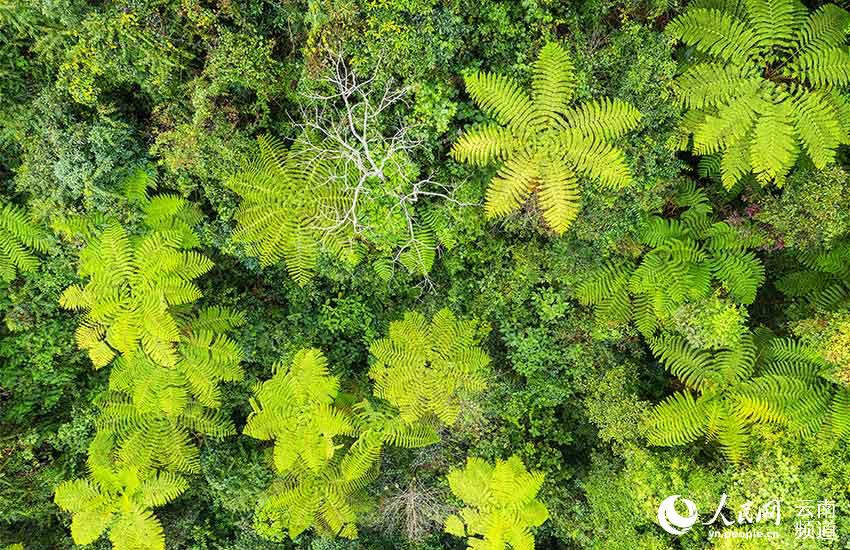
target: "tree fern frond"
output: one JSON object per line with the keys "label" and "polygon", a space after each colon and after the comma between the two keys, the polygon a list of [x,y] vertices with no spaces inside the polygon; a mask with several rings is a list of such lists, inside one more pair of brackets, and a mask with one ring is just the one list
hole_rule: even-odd
{"label": "tree fern frond", "polygon": [[470,548],[504,548],[508,540],[514,549],[532,549],[534,544],[528,528],[540,526],[549,516],[548,509],[536,498],[544,480],[542,473],[528,472],[519,457],[513,456],[505,461],[499,460],[492,466],[480,459],[469,457],[465,469],[452,469],[447,476],[450,489],[467,505],[446,522],[446,531],[457,536],[468,536],[467,542]]}
{"label": "tree fern frond", "polygon": [[791,107],[790,102],[781,102],[774,105],[763,114],[755,123],[752,140],[750,146],[750,161],[757,178],[764,184],[770,181],[775,181],[780,187],[784,180],[785,174],[793,165],[799,149],[794,134],[791,118]]}
{"label": "tree fern frond", "polygon": [[694,399],[689,392],[681,392],[668,397],[661,403],[653,407],[646,421],[648,441],[652,444],[669,446],[690,443],[702,437],[707,433],[706,426],[707,421],[705,408],[701,402]]}
{"label": "tree fern frond", "polygon": [[484,374],[490,358],[477,346],[474,336],[475,324],[459,320],[447,310],[440,310],[429,324],[420,314],[408,312],[402,320],[391,323],[389,338],[377,340],[369,348],[376,361],[369,370],[369,377],[375,381],[375,395],[398,409],[403,420],[409,424],[434,416],[447,425],[453,424],[459,411],[459,399],[480,392],[484,387]]}
{"label": "tree fern frond", "polygon": [[734,142],[728,143],[721,159],[721,182],[726,190],[730,190],[745,176],[753,171],[748,145],[751,140],[751,134],[748,135]]}
{"label": "tree fern frond", "polygon": [[733,398],[736,402],[737,414],[750,421],[765,423],[772,423],[785,425],[792,422],[790,415],[789,405],[802,397],[809,390],[804,382],[797,378],[773,375],[757,377],[738,386],[733,393]]}
{"label": "tree fern frond", "polygon": [[797,0],[745,0],[747,18],[755,35],[757,35],[759,48],[771,48],[777,46],[784,46],[792,42],[806,15],[806,8]]}
{"label": "tree fern frond", "polygon": [[399,256],[399,261],[412,273],[426,275],[431,269],[435,260],[437,243],[435,234],[429,226],[421,226],[415,228],[411,239]]}
{"label": "tree fern frond", "polygon": [[12,204],[0,205],[0,262],[7,267],[0,271],[0,278],[9,282],[15,277],[15,269],[26,272],[34,270],[39,264],[38,260],[33,251],[46,251],[49,243],[46,232],[29,220],[25,211]]}
{"label": "tree fern frond", "polygon": [[827,430],[830,437],[838,440],[845,439],[850,435],[850,390],[844,389],[839,389],[834,395],[829,407],[829,414]]}
{"label": "tree fern frond", "polygon": [[487,124],[464,133],[452,147],[451,156],[457,160],[479,166],[485,166],[493,161],[504,161],[517,146],[519,142],[510,130],[494,124]]}
{"label": "tree fern frond", "polygon": [[477,72],[464,77],[466,88],[473,100],[488,114],[501,124],[518,128],[524,128],[529,122],[534,112],[532,101],[513,80],[507,77],[481,72]]}
{"label": "tree fern frond", "polygon": [[572,130],[561,134],[559,138],[564,156],[579,172],[589,177],[599,180],[603,185],[617,189],[623,188],[632,182],[631,174],[624,155],[621,150],[603,141],[590,137],[581,137]]}
{"label": "tree fern frond", "polygon": [[739,96],[734,102],[720,105],[715,113],[708,113],[700,124],[693,131],[693,151],[701,155],[718,153],[728,144],[736,143],[747,136],[762,113],[771,108],[768,103],[758,94]]}
{"label": "tree fern frond", "polygon": [[748,173],[753,172],[762,185],[772,182],[781,187],[803,148],[819,169],[833,162],[837,145],[849,141],[850,133],[840,129],[850,123],[850,108],[835,90],[850,83],[850,52],[844,42],[850,13],[833,5],[827,5],[809,15],[800,0],[750,0],[734,3],[723,0],[705,0],[691,4],[687,10],[668,25],[668,33],[721,62],[712,63],[697,55],[686,63],[683,74],[676,79],[677,94],[688,109],[674,138],[680,148],[691,148],[697,155],[718,155],[721,160],[721,183],[729,190]]}
{"label": "tree fern frond", "polygon": [[580,132],[586,137],[598,141],[611,141],[616,139],[636,128],[641,119],[641,115],[639,111],[629,104],[618,99],[603,98],[599,100],[588,101],[566,112],[565,116],[567,127]]}
{"label": "tree fern frond", "polygon": [[595,273],[577,289],[576,296],[583,305],[594,305],[597,318],[601,320],[617,322],[627,322],[632,316],[632,305],[629,290],[628,283],[631,272],[630,266],[618,265],[609,263]]}
{"label": "tree fern frond", "polygon": [[561,116],[566,110],[573,97],[575,85],[574,67],[571,58],[563,48],[556,43],[552,42],[544,46],[533,66],[534,77],[532,82],[534,115],[536,124],[556,126],[562,122]]}
{"label": "tree fern frond", "polygon": [[824,96],[814,93],[801,94],[794,98],[794,112],[796,130],[807,153],[817,168],[822,169],[834,161],[835,150],[842,141],[841,132],[836,114],[832,105]]}
{"label": "tree fern frond", "polygon": [[759,37],[747,23],[717,9],[696,8],[689,10],[669,23],[665,31],[671,36],[700,51],[717,58],[738,64],[744,64],[755,50],[759,41]]}
{"label": "tree fern frond", "polygon": [[649,340],[650,348],[654,354],[674,376],[678,377],[689,387],[699,389],[710,383],[716,383],[716,374],[713,370],[712,358],[708,353],[694,350],[688,346],[683,338],[671,335],[663,335]]}
{"label": "tree fern frond", "polygon": [[806,52],[800,55],[787,67],[787,71],[792,77],[807,82],[814,87],[837,87],[846,86],[850,81],[850,49],[844,45]]}
{"label": "tree fern frond", "polygon": [[747,66],[733,65],[717,63],[702,63],[689,68],[674,81],[674,88],[683,104],[690,109],[701,109],[723,105],[736,100],[740,96],[752,96],[757,95],[762,83],[755,70]]}
{"label": "tree fern frond", "polygon": [[757,289],[764,281],[764,267],[758,258],[750,252],[739,252],[734,254],[726,252],[715,255],[711,265],[711,269],[715,277],[721,281],[737,302],[744,304],[751,304],[755,299]]}
{"label": "tree fern frond", "polygon": [[718,419],[716,431],[713,436],[719,443],[727,459],[734,464],[740,463],[749,439],[749,432],[747,428],[746,420],[735,414],[724,411],[723,416]]}
{"label": "tree fern frond", "polygon": [[850,13],[834,4],[825,4],[809,15],[803,24],[797,29],[796,36],[797,49],[802,53],[817,50],[823,50],[843,44],[850,24]]}
{"label": "tree fern frond", "polygon": [[489,218],[506,215],[514,210],[525,202],[531,193],[540,174],[539,158],[527,152],[522,152],[506,161],[492,181],[486,192],[485,212]]}
{"label": "tree fern frond", "polygon": [[559,234],[563,233],[572,223],[578,214],[580,206],[580,199],[576,176],[564,162],[558,159],[548,158],[541,162],[539,169],[539,177],[540,181],[538,195],[544,219],[552,230]]}

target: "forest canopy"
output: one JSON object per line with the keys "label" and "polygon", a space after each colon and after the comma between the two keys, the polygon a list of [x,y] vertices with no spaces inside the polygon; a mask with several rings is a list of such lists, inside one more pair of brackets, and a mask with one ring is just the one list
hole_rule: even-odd
{"label": "forest canopy", "polygon": [[0,549],[86,548],[126,550],[557,549],[847,548],[850,542],[850,13],[843,3],[817,0],[0,0]]}

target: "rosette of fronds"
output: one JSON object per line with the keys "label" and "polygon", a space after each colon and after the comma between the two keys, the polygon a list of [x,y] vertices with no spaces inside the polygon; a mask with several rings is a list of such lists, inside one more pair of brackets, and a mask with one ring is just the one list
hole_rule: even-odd
{"label": "rosette of fronds", "polygon": [[665,32],[697,52],[674,83],[680,100],[688,110],[681,125],[680,148],[690,148],[695,154],[719,158],[721,181],[729,189],[751,172],[762,185],[773,181],[780,187],[803,151],[818,169],[834,161],[837,146],[848,142],[850,123],[850,104],[844,90],[850,82],[850,51],[847,46],[847,30],[850,23],[850,12],[829,3],[810,13],[799,0],[695,0],[684,13],[671,21]]}
{"label": "rosette of fronds", "polygon": [[455,159],[478,166],[497,164],[500,168],[487,189],[485,211],[488,218],[506,215],[519,209],[534,193],[546,224],[556,233],[563,233],[577,216],[580,208],[580,177],[591,177],[608,187],[622,188],[632,181],[624,153],[614,145],[617,139],[636,127],[641,117],[634,107],[618,99],[593,100],[574,105],[575,76],[573,64],[567,52],[557,44],[551,42],[542,49],[534,65],[531,97],[513,80],[504,76],[481,72],[468,75],[465,79],[467,89],[474,102],[494,120],[468,131],[456,141],[451,154]]}

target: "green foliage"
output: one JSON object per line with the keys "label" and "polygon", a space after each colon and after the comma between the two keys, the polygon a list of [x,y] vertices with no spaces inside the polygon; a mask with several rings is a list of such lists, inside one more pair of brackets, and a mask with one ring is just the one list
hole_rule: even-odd
{"label": "green foliage", "polygon": [[782,245],[800,250],[829,247],[842,236],[850,231],[850,203],[848,189],[850,178],[845,170],[838,166],[831,166],[821,170],[811,169],[800,169],[793,172],[785,183],[781,196],[768,196],[755,204],[758,209],[754,217],[760,222],[771,225]]}
{"label": "green foliage", "polygon": [[41,228],[30,221],[25,211],[12,204],[0,205],[0,279],[8,282],[14,279],[17,270],[30,272],[36,269],[40,263],[32,251],[46,251],[49,243],[46,233]]}
{"label": "green foliage", "polygon": [[479,458],[469,457],[463,470],[453,469],[447,476],[451,491],[466,505],[456,514],[449,515],[445,522],[445,529],[448,533],[461,537],[468,537],[468,547],[483,550],[504,550],[509,547],[516,550],[530,550],[534,548],[534,538],[529,528],[541,526],[549,516],[548,510],[537,498],[545,477],[538,472],[528,472],[519,457],[514,455],[507,460],[497,460],[494,466]]}
{"label": "green foliage", "polygon": [[830,311],[845,309],[850,302],[850,265],[846,260],[850,251],[850,239],[844,238],[836,242],[829,249],[817,248],[807,249],[795,255],[802,269],[790,272],[776,281],[777,288],[786,295],[795,298],[804,298],[819,310]]}
{"label": "green foliage", "polygon": [[490,359],[477,345],[477,322],[457,320],[449,310],[440,310],[429,324],[421,314],[408,311],[403,320],[390,323],[389,338],[376,341],[370,349],[377,360],[370,371],[370,377],[375,380],[374,401],[367,398],[352,404],[352,396],[341,395],[339,378],[330,375],[327,360],[318,349],[301,349],[294,356],[290,366],[275,365],[273,378],[255,386],[252,410],[243,433],[258,439],[275,441],[272,458],[278,478],[262,496],[254,519],[260,533],[274,540],[281,540],[285,532],[293,539],[311,527],[323,536],[357,537],[358,510],[365,506],[364,489],[378,476],[383,448],[390,446],[408,449],[428,446],[440,440],[435,429],[439,423],[450,425],[457,419],[459,394],[481,389],[483,371]]}
{"label": "green foliage", "polygon": [[[680,445],[690,443],[702,437],[718,442],[727,458],[733,462],[741,461],[750,437],[749,425],[755,422],[787,423],[784,406],[800,396],[804,390],[803,385],[788,377],[754,377],[757,351],[752,335],[744,334],[737,346],[712,353],[707,353],[690,347],[681,338],[674,336],[661,336],[649,341],[652,351],[670,372],[690,389],[669,396],[652,410],[647,420],[647,435],[650,443],[664,445]],[[695,398],[691,390],[699,392]]]}
{"label": "green foliage", "polygon": [[388,338],[375,341],[369,348],[376,361],[369,370],[369,377],[375,381],[375,395],[397,408],[403,420],[411,423],[433,416],[446,425],[453,425],[460,411],[462,399],[472,397],[484,389],[486,368],[490,358],[477,346],[478,336],[476,322],[457,320],[449,310],[443,309],[436,314],[430,323],[418,312],[407,312],[402,321],[395,321],[390,324]]}
{"label": "green foliage", "polygon": [[[675,541],[656,524],[658,502],[675,493],[696,501],[703,521],[725,492],[729,517],[748,501],[783,500],[778,546],[840,548],[850,527],[847,397],[850,369],[847,195],[847,13],[828,3],[781,0],[483,0],[476,2],[425,0],[177,1],[0,0],[0,217],[0,262],[0,547],[19,543],[25,548],[362,549],[519,547],[617,549],[764,547],[756,524],[735,526],[753,540],[720,538],[701,522]],[[786,508],[796,500],[836,500],[838,541],[800,541]],[[700,175],[703,192],[681,184],[684,174]],[[38,260],[37,268],[23,270],[11,255]],[[699,155],[674,155],[677,144]]]}
{"label": "green foliage", "polygon": [[290,367],[286,368],[279,364],[273,367],[276,376],[255,388],[251,404],[254,411],[248,420],[242,433],[258,439],[275,439],[274,461],[277,472],[284,474],[296,469],[308,469],[315,473],[326,467],[333,458],[339,445],[333,439],[354,434],[354,426],[351,418],[344,412],[332,406],[340,393],[338,378],[328,375],[327,361],[318,349],[299,350],[295,356]]}
{"label": "green foliage", "polygon": [[749,249],[759,245],[762,239],[749,228],[735,226],[728,222],[712,220],[710,203],[704,192],[691,184],[681,188],[672,201],[674,206],[685,210],[676,218],[651,217],[641,235],[641,242],[649,248],[636,267],[629,263],[609,263],[578,288],[577,297],[584,304],[596,306],[597,318],[602,321],[621,323],[634,319],[637,327],[647,338],[651,336],[686,303],[703,301],[712,294],[712,285],[716,280],[732,302],[747,305],[755,300],[757,290],[764,280],[764,269],[761,262]]}
{"label": "green foliage", "polygon": [[66,53],[58,75],[59,84],[64,87],[75,101],[88,105],[94,104],[105,94],[117,87],[135,84],[141,87],[143,91],[154,96],[162,94],[175,84],[178,68],[192,56],[169,38],[154,40],[146,30],[146,22],[140,18],[138,12],[109,9],[99,13],[92,12],[80,22],[73,34],[76,40]]}
{"label": "green foliage", "polygon": [[248,245],[252,253],[260,258],[262,265],[271,265],[283,259],[291,276],[302,287],[312,276],[317,264],[320,250],[342,251],[351,238],[344,233],[348,226],[336,221],[345,203],[345,191],[333,177],[333,165],[303,145],[295,145],[287,151],[282,143],[272,138],[261,136],[258,140],[260,154],[225,183],[244,199],[236,215],[239,225],[234,240]]}
{"label": "green foliage", "polygon": [[186,480],[177,475],[166,472],[143,476],[130,465],[122,465],[117,468],[111,463],[109,457],[111,442],[109,436],[99,436],[93,441],[89,459],[91,480],[85,479],[64,482],[55,489],[55,502],[61,508],[72,513],[71,532],[76,544],[87,544],[95,542],[106,530],[114,547],[131,550],[163,550],[165,546],[165,537],[162,526],[150,509],[176,499],[188,486]]}
{"label": "green foliage", "polygon": [[488,187],[485,210],[488,217],[504,216],[520,208],[534,191],[545,222],[557,234],[563,233],[578,215],[580,201],[578,176],[593,178],[610,187],[621,188],[629,184],[631,179],[624,154],[610,143],[637,126],[641,114],[631,106],[617,99],[593,101],[570,107],[574,96],[575,80],[573,63],[565,50],[554,42],[542,48],[534,65],[533,94],[530,98],[514,80],[503,76],[480,72],[468,75],[465,80],[470,97],[496,122],[483,125],[464,134],[453,146],[452,155],[457,160],[483,167],[493,162],[501,163],[501,168]]}
{"label": "green foliage", "polygon": [[850,83],[850,57],[845,43],[850,13],[832,4],[825,5],[810,14],[798,0],[749,0],[734,4],[706,2],[692,3],[685,13],[672,20],[665,31],[699,53],[674,83],[682,104],[689,109],[682,122],[679,145],[699,155],[719,155],[721,182],[728,190],[751,172],[763,186],[772,181],[781,187],[802,150],[819,170],[834,162],[837,146],[848,143],[847,125],[850,115],[850,102],[840,89]]}
{"label": "green foliage", "polygon": [[817,433],[825,440],[834,443],[850,436],[850,390],[845,383],[840,383],[835,379],[836,367],[824,361],[818,352],[794,340],[777,338],[771,341],[767,350],[764,371],[772,375],[792,377],[805,381],[809,390],[803,397],[790,404],[788,414],[792,419],[792,426],[795,435],[807,437]]}
{"label": "green foliage", "polygon": [[665,445],[680,445],[692,442],[703,436],[719,443],[726,457],[733,462],[740,462],[751,440],[752,426],[756,424],[771,424],[785,427],[794,435],[808,437],[818,432],[832,441],[850,435],[850,411],[847,407],[849,396],[847,389],[829,382],[834,370],[809,349],[792,340],[771,338],[769,334],[758,333],[760,350],[753,334],[743,334],[738,345],[712,353],[690,347],[681,338],[674,336],[661,336],[649,341],[652,351],[670,372],[689,389],[700,394],[695,398],[691,391],[679,392],[667,398],[653,409],[647,420],[647,434],[651,443]]}
{"label": "green foliage", "polygon": [[292,539],[312,526],[322,536],[352,539],[357,537],[356,520],[356,510],[363,505],[363,488],[375,475],[348,480],[337,468],[327,468],[317,474],[306,471],[297,477],[291,476],[275,481],[261,500],[257,513],[255,525],[259,533],[273,540],[281,540],[280,533],[287,532]]}
{"label": "green foliage", "polygon": [[[76,332],[77,344],[88,353],[96,369],[111,363],[108,392],[99,403],[98,433],[90,451],[90,480],[76,480],[57,488],[56,503],[76,514],[71,534],[80,545],[94,541],[108,528],[112,542],[119,548],[165,548],[162,527],[149,510],[175,499],[186,487],[185,482],[167,472],[195,472],[199,470],[198,452],[189,435],[193,432],[219,437],[235,432],[229,419],[214,410],[221,405],[219,382],[241,379],[241,350],[224,334],[245,321],[239,313],[211,306],[193,313],[190,305],[202,296],[193,281],[213,267],[209,259],[192,250],[199,242],[192,228],[199,212],[183,199],[172,195],[147,196],[148,178],[138,175],[126,182],[126,198],[141,207],[145,228],[142,234],[132,236],[114,220],[80,252],[79,275],[88,279],[86,286],[74,285],[65,290],[60,301],[63,307],[84,310],[83,319]],[[138,491],[140,501],[132,503]]]}
{"label": "green foliage", "polygon": [[[278,477],[261,497],[255,517],[258,532],[273,540],[281,540],[285,532],[293,539],[312,526],[322,536],[357,538],[357,510],[364,505],[363,489],[377,476],[381,452],[385,444],[414,449],[439,441],[433,427],[422,423],[405,421],[395,410],[363,401],[348,408],[335,404],[339,397],[339,379],[328,375],[327,361],[317,349],[302,349],[297,352],[289,369],[277,364],[273,378],[257,386],[251,403],[254,410],[245,427],[244,434],[260,439],[275,439],[273,461]],[[346,436],[355,440],[347,445],[340,440]]]}

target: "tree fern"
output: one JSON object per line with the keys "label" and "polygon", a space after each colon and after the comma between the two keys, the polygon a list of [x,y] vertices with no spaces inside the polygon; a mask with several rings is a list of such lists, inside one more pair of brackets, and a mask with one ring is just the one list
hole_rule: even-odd
{"label": "tree fern", "polygon": [[850,13],[832,4],[825,5],[810,14],[798,0],[747,0],[741,3],[695,4],[668,25],[667,34],[700,52],[676,80],[675,87],[682,104],[690,110],[682,124],[682,134],[692,136],[691,147],[699,155],[718,154],[723,158],[720,167],[722,184],[729,188],[752,172],[762,185],[772,181],[781,186],[802,150],[819,169],[834,161],[836,148],[847,141],[845,98],[837,90],[850,82],[850,53],[846,45],[846,32],[850,22]]}
{"label": "tree fern", "polygon": [[403,319],[390,324],[388,338],[375,341],[369,349],[375,360],[368,374],[375,383],[375,395],[398,409],[403,420],[409,424],[433,415],[446,425],[453,424],[460,410],[460,398],[480,392],[485,386],[485,371],[490,359],[477,345],[477,328],[475,322],[458,320],[449,310],[443,309],[436,314],[430,323],[420,313],[408,312]]}
{"label": "tree fern", "polygon": [[513,81],[507,77],[485,73],[475,73],[464,78],[471,98],[497,123],[485,124],[462,135],[452,148],[452,156],[457,160],[481,166],[499,162],[500,168],[487,189],[485,211],[488,217],[504,216],[518,209],[536,191],[546,225],[558,234],[563,233],[577,216],[580,205],[579,176],[593,177],[608,186],[618,188],[629,184],[631,179],[624,154],[610,143],[637,126],[641,116],[633,107],[618,100],[606,99],[588,102],[571,108],[575,87],[573,66],[568,54],[558,44],[550,43],[543,48],[533,67],[531,98]]}
{"label": "tree fern", "polygon": [[327,361],[318,349],[299,350],[288,369],[278,364],[274,368],[275,376],[259,385],[254,389],[255,397],[251,401],[253,410],[242,433],[256,438],[275,441],[274,462],[278,473],[285,474],[297,468],[306,468],[317,473],[327,466],[340,446],[339,436],[354,435],[354,425],[349,415],[333,406],[339,390],[338,378],[328,375]]}
{"label": "tree fern", "polygon": [[155,360],[166,366],[173,366],[177,361],[176,344],[180,338],[177,322],[169,311],[169,307],[191,303],[201,297],[200,291],[191,281],[209,270],[213,265],[207,258],[193,251],[181,250],[181,241],[168,232],[153,231],[134,241],[120,225],[113,223],[96,239],[88,244],[81,253],[78,273],[89,280],[84,287],[73,285],[64,292],[60,300],[62,307],[84,310],[83,324],[77,334],[78,343],[89,351],[95,367],[103,367],[117,353],[131,354],[139,345]]}
{"label": "tree fern", "polygon": [[356,538],[357,502],[362,501],[362,490],[377,474],[383,449],[387,446],[414,448],[426,446],[440,441],[432,424],[404,417],[391,405],[366,398],[353,405],[346,405],[339,392],[340,381],[329,373],[327,361],[318,349],[298,350],[288,369],[278,363],[273,377],[255,387],[251,405],[253,409],[244,429],[245,434],[259,439],[275,441],[272,457],[278,478],[262,496],[257,508],[256,523],[259,533],[279,541],[285,532],[292,538],[312,527],[322,536]]}
{"label": "tree fern", "polygon": [[747,332],[735,346],[712,352],[695,349],[677,336],[662,335],[651,340],[650,345],[653,353],[670,372],[684,383],[687,389],[673,394],[652,409],[646,419],[647,436],[651,444],[672,446],[691,443],[701,438],[717,442],[728,460],[735,462],[741,461],[749,443],[751,425],[761,423],[790,427],[799,421],[796,407],[810,395],[811,389],[807,381],[778,369],[765,368],[759,371],[756,362],[758,356],[755,337]]}
{"label": "tree fern", "polygon": [[547,509],[536,497],[544,481],[544,476],[536,472],[528,472],[519,457],[513,456],[506,460],[498,460],[492,465],[479,458],[469,457],[464,469],[452,469],[447,476],[451,491],[466,505],[456,514],[449,515],[445,521],[445,532],[461,537],[468,537],[468,547],[485,550],[533,550],[534,540],[531,528],[540,526],[549,516]]}
{"label": "tree fern", "polygon": [[214,410],[220,406],[219,383],[241,379],[241,351],[226,333],[245,322],[239,313],[216,307],[193,311],[192,304],[202,296],[193,281],[211,269],[212,262],[192,249],[199,242],[191,227],[197,222],[197,210],[182,198],[166,195],[148,197],[145,192],[151,182],[142,177],[128,182],[126,197],[142,210],[144,225],[141,233],[132,235],[115,221],[109,221],[103,231],[86,230],[87,242],[80,254],[78,273],[85,281],[83,285],[72,285],[61,296],[61,305],[84,312],[75,336],[80,347],[87,350],[96,369],[111,363],[108,392],[99,400],[96,437],[89,455],[90,479],[67,482],[56,489],[56,503],[73,512],[72,535],[79,545],[94,541],[106,530],[116,548],[165,548],[162,528],[150,510],[176,498],[186,485],[178,474],[200,471],[199,453],[193,434],[221,437],[235,432],[231,420]]}
{"label": "tree fern", "polygon": [[754,233],[714,219],[706,195],[690,183],[680,189],[672,201],[681,210],[678,218],[650,217],[641,234],[640,239],[648,248],[636,265],[630,261],[607,263],[578,287],[576,294],[581,303],[595,306],[597,318],[602,322],[619,323],[635,320],[640,331],[649,338],[682,304],[699,300],[710,295],[714,284],[723,290],[735,303],[748,304],[753,303],[758,288],[764,280],[764,269],[761,262],[749,249],[760,244],[761,239]]}
{"label": "tree fern", "polygon": [[111,440],[100,433],[92,443],[89,459],[90,478],[64,482],[55,489],[55,501],[58,506],[72,514],[71,531],[74,541],[78,544],[88,544],[95,541],[106,531],[114,548],[133,550],[165,550],[165,537],[161,524],[152,514],[151,509],[173,500],[186,490],[188,485],[182,477],[166,472],[143,476],[130,465],[113,466],[108,456]]}
{"label": "tree fern", "polygon": [[233,240],[246,244],[251,252],[258,257],[263,265],[272,265],[283,259],[291,277],[302,287],[312,277],[321,250],[335,248],[322,245],[325,240],[341,238],[334,233],[345,230],[346,226],[335,222],[339,217],[337,210],[343,202],[339,197],[346,192],[334,175],[334,165],[325,157],[312,151],[299,141],[288,151],[279,140],[263,135],[258,140],[258,155],[226,181],[226,186],[241,196],[243,201],[236,214],[238,227]]}
{"label": "tree fern", "polygon": [[31,221],[24,210],[10,203],[0,206],[0,279],[8,282],[14,280],[17,270],[28,272],[35,270],[40,265],[34,252],[43,252],[47,250],[49,242],[46,232]]}

